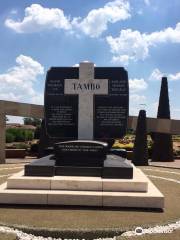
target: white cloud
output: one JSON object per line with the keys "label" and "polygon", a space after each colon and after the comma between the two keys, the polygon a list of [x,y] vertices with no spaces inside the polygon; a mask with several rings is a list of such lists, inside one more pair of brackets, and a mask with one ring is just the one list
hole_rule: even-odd
{"label": "white cloud", "polygon": [[37,79],[38,76],[44,74],[44,69],[42,65],[41,64],[30,57],[29,56],[19,55],[16,59],[16,65],[13,67],[7,70],[7,72],[3,74],[0,74],[0,82],[1,86],[0,91],[0,99],[3,100],[17,101],[30,102],[36,97],[40,94],[34,90],[34,84],[36,83]]}
{"label": "white cloud", "polygon": [[178,72],[174,74],[170,73],[171,74],[165,74],[161,72],[158,68],[157,68],[153,70],[149,78],[149,80],[162,80],[160,79],[164,76],[167,76],[168,80],[172,81],[176,81],[180,80],[180,72]]}
{"label": "white cloud", "polygon": [[112,61],[115,63],[120,63],[125,66],[127,66],[129,63],[130,57],[127,55],[123,55],[119,56],[113,56]]}
{"label": "white cloud", "polygon": [[17,9],[12,9],[10,13],[10,14],[15,15],[18,13]]}
{"label": "white cloud", "polygon": [[130,3],[126,0],[115,0],[106,4],[101,8],[91,10],[86,17],[82,18],[80,17],[76,17],[71,21],[69,17],[65,16],[63,10],[58,8],[46,8],[38,4],[33,4],[25,9],[25,14],[24,18],[20,21],[16,21],[10,18],[5,20],[5,25],[10,28],[19,33],[23,33],[38,32],[43,30],[52,29],[63,29],[71,32],[75,32],[78,36],[78,32],[82,32],[87,35],[91,37],[97,37],[101,35],[107,28],[109,23],[113,23],[130,18]]}
{"label": "white cloud", "polygon": [[169,80],[174,81],[180,80],[180,72],[173,74],[169,74],[168,77]]}
{"label": "white cloud", "polygon": [[170,27],[167,28],[161,31],[157,31],[150,34],[143,34],[144,39],[148,44],[150,46],[156,45],[160,43],[168,43],[166,42],[175,43],[180,43],[180,22],[178,23],[177,23],[175,28],[174,29]]}
{"label": "white cloud", "polygon": [[137,12],[138,15],[143,15],[143,10],[141,9],[140,8]]}
{"label": "white cloud", "polygon": [[143,105],[146,105],[146,97],[144,95],[136,94],[130,94],[130,115],[135,115],[137,116],[139,112],[140,109],[142,109],[142,105],[144,110],[144,107]]}
{"label": "white cloud", "polygon": [[107,35],[106,40],[110,47],[110,49],[113,55],[112,60],[114,62],[120,63],[126,65],[131,61],[135,61],[142,60],[146,59],[149,55],[149,49],[162,43],[180,43],[180,23],[177,23],[176,27],[172,28],[170,27],[158,32],[159,31],[148,34],[146,33],[142,33],[138,31],[134,31],[131,29],[121,30],[119,36],[117,37],[108,36]]}
{"label": "white cloud", "polygon": [[148,117],[152,117],[156,118],[157,117],[158,105],[159,104],[157,100],[156,102],[148,102],[148,104],[146,108],[147,115]]}
{"label": "white cloud", "polygon": [[108,2],[104,7],[100,8],[91,10],[85,18],[83,19],[79,17],[73,19],[72,24],[74,27],[80,30],[87,35],[91,36],[92,37],[97,37],[101,35],[107,28],[108,23],[114,23],[118,21],[125,20],[131,17],[130,12],[130,5],[128,1],[122,0],[114,0],[116,1]]}
{"label": "white cloud", "polygon": [[138,93],[147,89],[148,85],[144,79],[143,78],[139,79],[135,78],[133,79],[129,79],[130,97],[130,114],[133,115],[137,116],[139,114],[139,110],[142,109],[146,110],[147,106],[146,107],[147,100],[145,95]]}
{"label": "white cloud", "polygon": [[157,68],[153,70],[149,78],[149,80],[161,80],[162,76],[163,78],[163,73]]}
{"label": "white cloud", "polygon": [[[0,94],[0,100],[3,100],[16,101],[18,100],[18,96],[12,92],[9,92],[4,89],[5,90],[3,93],[1,89]],[[1,83],[1,78],[0,81]]]}
{"label": "white cloud", "polygon": [[144,95],[134,94],[130,94],[130,103],[132,101],[133,104],[140,104],[138,105],[143,104],[146,102],[146,97]]}
{"label": "white cloud", "polygon": [[148,7],[150,4],[150,0],[144,0],[145,3]]}
{"label": "white cloud", "polygon": [[39,93],[35,93],[33,97],[32,95],[31,102],[31,103],[35,104],[44,105],[44,94],[42,93],[37,92]]}
{"label": "white cloud", "polygon": [[178,119],[179,121],[180,117],[180,108],[174,107],[173,109],[172,107],[171,114],[172,119]]}
{"label": "white cloud", "polygon": [[24,117],[10,116],[9,115],[7,116],[8,120],[7,123],[16,123],[23,124],[24,123],[23,118]]}
{"label": "white cloud", "polygon": [[143,95],[133,94],[131,95],[130,96],[130,115],[133,115],[138,116],[140,110],[142,109],[146,111],[146,115],[147,117],[151,117],[156,118],[157,116],[158,105],[158,101],[156,102],[152,102],[146,98],[147,97]]}
{"label": "white cloud", "polygon": [[77,63],[72,66],[73,67],[79,67],[79,63]]}
{"label": "white cloud", "polygon": [[148,86],[147,82],[142,78],[140,79],[136,79],[137,78],[133,79],[129,79],[129,84],[130,92],[136,92],[144,90],[146,90]]}
{"label": "white cloud", "polygon": [[12,19],[6,19],[5,24],[8,27],[19,33],[27,33],[41,31],[46,29],[50,29],[54,28],[59,29],[63,29],[67,30],[71,29],[71,25],[68,18],[65,16],[63,10],[62,10],[58,8],[45,8],[38,4],[33,4],[29,7],[25,8],[25,16],[23,20],[21,21],[16,21]]}
{"label": "white cloud", "polygon": [[144,60],[148,55],[149,51],[147,42],[144,39],[143,35],[138,31],[133,31],[130,29],[126,29],[128,30],[122,30],[120,33],[119,37],[115,38],[111,37],[113,36],[108,36],[106,39],[111,49],[111,52],[114,54],[113,59],[114,62],[119,62],[123,64],[123,63],[127,65],[131,59],[132,60],[135,61],[140,60]]}
{"label": "white cloud", "polygon": [[[73,67],[79,67],[79,63],[77,63],[72,66]],[[87,62],[91,63],[91,61],[87,60],[85,60],[81,62],[84,62],[89,63]],[[94,67],[96,67],[97,66],[94,62]]]}

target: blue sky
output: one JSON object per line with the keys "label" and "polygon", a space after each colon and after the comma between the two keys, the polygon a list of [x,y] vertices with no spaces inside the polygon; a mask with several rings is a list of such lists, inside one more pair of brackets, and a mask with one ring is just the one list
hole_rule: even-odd
{"label": "blue sky", "polygon": [[[176,119],[180,119],[180,103],[179,99],[180,79],[180,0],[117,0],[113,1],[103,0],[60,0],[43,0],[36,1],[28,0],[7,0],[0,3],[0,79],[1,86],[0,93],[0,99],[32,103],[43,104],[43,97],[45,77],[47,70],[52,66],[72,66],[84,60],[92,61],[98,66],[124,66],[128,71],[130,87],[130,115],[137,115],[142,103],[146,105],[147,115],[151,117],[155,117],[157,113],[157,109],[160,86],[160,80],[163,75],[167,75],[169,82],[169,90],[171,109],[171,116]],[[10,117],[11,121],[15,121],[15,117]]]}

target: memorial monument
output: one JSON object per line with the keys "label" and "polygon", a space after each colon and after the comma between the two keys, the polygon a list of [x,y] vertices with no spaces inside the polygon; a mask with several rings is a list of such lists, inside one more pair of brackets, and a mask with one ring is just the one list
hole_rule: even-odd
{"label": "memorial monument", "polygon": [[114,140],[123,137],[126,133],[129,108],[129,98],[128,77],[127,72],[124,68],[118,67],[94,67],[94,64],[89,62],[82,62],[79,67],[53,67],[48,71],[46,79],[44,100],[45,134],[55,142],[52,153],[29,164],[25,165],[24,171],[14,175],[8,179],[7,184],[0,187],[0,203],[63,205],[109,206],[122,207],[164,208],[164,197],[144,174],[140,169],[138,169],[126,159],[126,155],[124,151],[116,153],[110,149]]}
{"label": "memorial monument", "polygon": [[54,146],[54,154],[50,155],[25,166],[25,176],[49,176],[60,175],[83,176],[97,176],[105,178],[133,178],[133,168],[127,160],[119,156],[108,154],[108,144],[106,143],[109,139],[120,138],[126,134],[129,101],[128,80],[127,72],[123,68],[117,67],[106,68],[98,67],[94,68],[94,63],[82,62],[79,68],[68,67],[51,68],[47,74],[45,90],[45,126],[48,137],[54,139],[71,140],[57,143]]}

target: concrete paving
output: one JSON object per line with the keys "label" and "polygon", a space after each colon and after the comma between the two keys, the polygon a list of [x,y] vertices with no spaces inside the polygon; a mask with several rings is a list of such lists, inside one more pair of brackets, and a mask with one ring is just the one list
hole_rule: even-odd
{"label": "concrete paving", "polygon": [[180,159],[175,159],[175,161],[173,162],[149,162],[149,165],[152,166],[158,167],[173,168],[180,169]]}
{"label": "concrete paving", "polygon": [[25,164],[30,162],[34,160],[38,160],[37,159],[36,157],[27,157],[23,158],[6,158],[5,162],[8,164],[13,164],[24,163]]}

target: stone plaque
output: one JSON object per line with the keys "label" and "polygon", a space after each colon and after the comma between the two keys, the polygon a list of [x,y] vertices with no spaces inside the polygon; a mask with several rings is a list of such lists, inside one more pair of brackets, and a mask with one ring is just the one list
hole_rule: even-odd
{"label": "stone plaque", "polygon": [[74,67],[59,67],[50,69],[47,74],[45,90],[45,116],[46,130],[48,135],[53,138],[71,139],[74,140],[78,139],[85,140],[121,138],[126,133],[129,104],[129,97],[128,78],[127,73],[124,68],[118,67],[94,67],[94,63],[84,62],[80,64],[80,68]]}
{"label": "stone plaque", "polygon": [[77,158],[78,160],[81,158],[83,158],[83,160],[88,158],[92,159],[93,158],[104,159],[106,158],[107,150],[108,150],[107,145],[108,147],[107,143],[102,142],[98,141],[77,140],[75,141],[69,141],[57,143],[54,146],[55,150],[55,154],[57,158],[64,159],[73,159]]}
{"label": "stone plaque", "polygon": [[107,143],[102,142],[98,141],[78,140],[74,140],[76,141],[69,141],[57,143],[54,145],[56,164],[56,166],[90,166],[95,167],[100,166],[102,167],[108,151]]}

